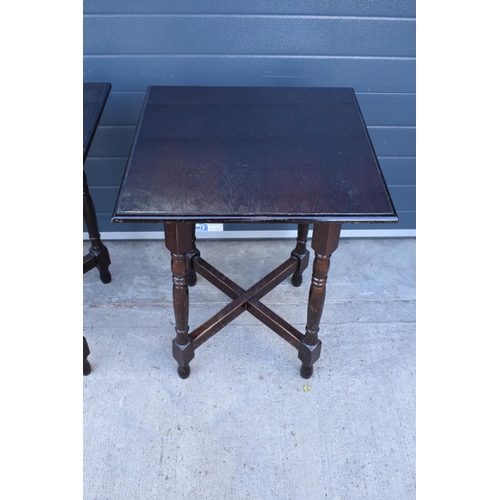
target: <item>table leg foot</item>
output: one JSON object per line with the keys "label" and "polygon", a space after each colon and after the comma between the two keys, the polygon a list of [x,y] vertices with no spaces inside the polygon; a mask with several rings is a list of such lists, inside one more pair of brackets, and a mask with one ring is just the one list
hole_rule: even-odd
{"label": "table leg foot", "polygon": [[109,270],[105,269],[107,270],[100,270],[99,275],[100,273],[100,279],[102,283],[106,284],[110,283],[112,279]]}
{"label": "table leg foot", "polygon": [[92,247],[88,250],[94,257],[99,274],[102,283],[107,284],[111,282],[111,275],[109,270],[109,266],[111,262],[108,249],[100,240],[96,241],[92,241]]}
{"label": "table leg foot", "polygon": [[190,373],[190,367],[189,365],[187,366],[178,366],[177,371],[178,374],[181,379],[186,379],[189,377]]}
{"label": "table leg foot", "polygon": [[91,366],[88,360],[85,360],[83,363],[83,374],[84,376],[88,376],[91,372]]}
{"label": "table leg foot", "polygon": [[[305,344],[305,340],[303,340],[298,350],[298,356],[302,363],[300,371],[302,378],[307,379],[311,377],[313,373],[313,366],[315,362],[319,359],[321,352],[321,347],[322,343],[318,339],[314,345]],[[317,331],[316,333],[316,339],[317,337]]]}
{"label": "table leg foot", "polygon": [[189,363],[194,357],[194,343],[191,339],[187,344],[183,345],[179,345],[175,339],[173,339],[172,346],[172,353],[174,358],[177,362],[178,366],[177,370],[180,377],[184,379],[188,378],[190,371]]}
{"label": "table leg foot", "polygon": [[307,379],[311,378],[311,377],[313,373],[313,366],[307,366],[303,364],[300,369],[300,374],[302,378]]}
{"label": "table leg foot", "polygon": [[85,337],[83,335],[83,375],[86,376],[90,374],[91,372],[91,366],[87,358],[89,357],[90,351],[88,344]]}
{"label": "table leg foot", "polygon": [[180,378],[185,379],[189,377],[190,372],[190,368],[189,363],[194,357],[195,354],[194,343],[190,338],[188,343],[184,345],[179,345],[175,339],[173,339],[172,346],[172,353],[175,360],[177,361],[178,365],[177,371]]}
{"label": "table leg foot", "polygon": [[94,268],[97,268],[99,272],[99,276],[102,283],[106,284],[110,283],[112,279],[109,269],[111,262],[108,249],[101,242],[93,241],[92,246],[89,250],[89,253],[83,258],[83,274]]}

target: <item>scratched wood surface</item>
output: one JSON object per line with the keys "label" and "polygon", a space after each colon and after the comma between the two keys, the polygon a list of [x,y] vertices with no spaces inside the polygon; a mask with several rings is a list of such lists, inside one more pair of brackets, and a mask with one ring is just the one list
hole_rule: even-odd
{"label": "scratched wood surface", "polygon": [[170,220],[276,222],[324,221],[347,222],[386,222],[398,220],[352,89],[347,88],[170,87],[149,87],[113,216],[114,222],[162,222]]}

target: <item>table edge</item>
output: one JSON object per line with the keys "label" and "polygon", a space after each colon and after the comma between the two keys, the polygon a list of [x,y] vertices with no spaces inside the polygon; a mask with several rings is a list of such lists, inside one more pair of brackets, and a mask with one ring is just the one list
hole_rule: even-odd
{"label": "table edge", "polygon": [[156,223],[179,222],[216,223],[374,223],[398,223],[400,218],[395,214],[359,215],[348,216],[335,214],[310,216],[297,214],[298,215],[280,215],[258,216],[222,216],[200,215],[155,215],[151,214],[133,215],[128,215],[116,213],[111,217],[111,222],[116,223]]}

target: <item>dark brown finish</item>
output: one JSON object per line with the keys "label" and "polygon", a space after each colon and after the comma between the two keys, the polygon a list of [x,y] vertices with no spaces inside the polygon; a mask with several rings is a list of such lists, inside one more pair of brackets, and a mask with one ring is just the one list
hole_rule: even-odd
{"label": "dark brown finish", "polygon": [[[245,308],[248,312],[260,320],[293,346],[298,349],[304,335],[277,315],[254,297],[250,297],[241,307]],[[197,258],[194,263],[196,272],[213,284],[231,298],[236,299],[246,291],[240,287],[213,267],[207,262],[200,258]]]}
{"label": "dark brown finish", "polygon": [[249,300],[255,298],[257,300],[266,294],[294,272],[297,266],[297,260],[291,257],[248,290],[241,294],[214,316],[192,332],[189,336],[195,341],[195,349],[201,345],[231,321],[244,312],[246,304]]}
{"label": "dark brown finish", "polygon": [[343,222],[397,222],[397,217],[384,181],[353,91],[348,88],[313,88],[149,87],[113,217],[115,222],[165,222],[169,221],[216,222],[314,222],[318,221]]}
{"label": "dark brown finish", "polygon": [[[106,284],[111,282],[111,275],[109,271],[109,266],[111,262],[108,249],[102,242],[100,236],[96,214],[92,198],[89,191],[86,175],[84,170],[83,175],[83,219],[88,232],[91,244],[88,254],[83,257],[83,274],[94,268],[98,269],[101,281]],[[83,85],[83,162],[84,164],[87,156],[111,88],[110,83],[87,83]],[[88,375],[91,371],[91,367],[87,357],[90,353],[86,339],[83,337],[84,349],[84,361],[83,374]]]}
{"label": "dark brown finish", "polygon": [[292,285],[296,287],[300,286],[302,282],[302,275],[303,271],[307,268],[309,257],[309,252],[306,247],[309,228],[309,224],[298,224],[297,244],[295,249],[292,253],[300,262],[296,272],[292,275]]}
{"label": "dark brown finish", "polygon": [[188,261],[188,286],[195,286],[197,280],[197,276],[193,266],[193,259],[200,256],[200,253],[196,246],[196,225],[192,224],[191,248],[187,255]]}
{"label": "dark brown finish", "polygon": [[302,378],[309,378],[313,372],[313,365],[320,356],[321,346],[321,342],[318,338],[319,326],[323,310],[326,293],[326,285],[330,262],[331,255],[338,246],[341,227],[341,224],[324,224],[318,223],[314,225],[313,233],[312,246],[315,251],[315,258],[313,264],[312,280],[309,293],[306,332],[299,349],[299,358],[302,362],[301,371]]}
{"label": "dark brown finish", "polygon": [[187,253],[192,248],[193,240],[193,224],[185,223],[166,223],[164,226],[166,248],[171,252],[171,264],[173,280],[173,302],[174,308],[176,337],[173,341],[173,353],[174,357],[178,363],[178,373],[181,378],[188,378],[190,371],[189,363],[194,356],[194,347],[193,342],[188,333],[189,329],[188,321],[189,317],[188,263],[188,258]]}
{"label": "dark brown finish", "polygon": [[[165,224],[165,242],[172,255],[172,265],[176,335],[173,344],[173,355],[178,364],[178,373],[183,378],[188,377],[195,350],[246,309],[298,350],[302,377],[309,378],[322,349],[318,334],[324,305],[330,257],[338,245],[342,222],[397,222],[397,217],[355,97],[353,89],[302,88],[156,87],[149,87],[112,220],[116,222],[161,222]],[[202,259],[195,240],[195,222],[294,222],[298,224],[297,243],[289,259],[246,291]],[[262,297],[291,274],[293,286],[300,286],[303,272],[308,264],[307,236],[310,222],[314,224],[312,246],[315,252],[305,334],[301,333],[260,302]],[[188,318],[189,306],[188,287],[196,283],[197,272],[234,300],[189,334]]]}
{"label": "dark brown finish", "polygon": [[[307,263],[308,252],[305,247],[308,225],[299,226],[298,243],[290,258],[246,291],[221,273],[203,259],[198,252],[190,259],[187,251],[193,248],[193,224],[183,223],[165,223],[165,243],[172,256],[173,291],[174,313],[176,321],[176,337],[173,341],[173,355],[178,363],[178,371],[180,378],[187,378],[190,373],[189,363],[194,357],[195,350],[246,310],[272,329],[298,350],[299,358],[302,362],[301,375],[307,379],[313,374],[313,365],[319,357],[322,343],[318,340],[319,324],[323,310],[330,255],[337,248],[341,224],[315,224],[313,235],[313,247],[316,251],[309,299],[306,335],[302,334],[258,300],[292,274],[302,273]],[[234,300],[190,333],[188,324],[189,306],[188,275],[190,265],[193,272],[197,272]]]}
{"label": "dark brown finish", "polygon": [[190,333],[188,324],[189,308],[189,301],[188,278],[189,262],[188,249],[193,249],[193,224],[185,223],[165,223],[165,243],[172,255],[173,294],[174,312],[176,323],[176,337],[173,341],[173,355],[178,363],[178,373],[181,378],[187,378],[190,373],[189,363],[194,357],[194,351],[225,326],[247,309],[256,317],[269,326],[295,347],[299,347],[303,335],[262,304],[258,300],[297,270],[303,260],[292,255],[289,259],[246,291],[234,283],[201,258],[198,251],[191,259],[192,270],[199,273],[229,296],[234,300],[215,315]]}

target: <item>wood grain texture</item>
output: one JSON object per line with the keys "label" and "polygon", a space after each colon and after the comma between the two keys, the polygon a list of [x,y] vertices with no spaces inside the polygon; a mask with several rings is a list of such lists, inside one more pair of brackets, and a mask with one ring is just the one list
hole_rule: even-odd
{"label": "wood grain texture", "polygon": [[295,222],[305,221],[366,222],[398,221],[352,89],[305,88],[151,87],[148,92],[113,218],[115,222],[139,221],[144,222],[176,220],[206,222],[214,221]]}

